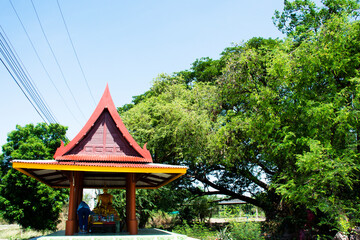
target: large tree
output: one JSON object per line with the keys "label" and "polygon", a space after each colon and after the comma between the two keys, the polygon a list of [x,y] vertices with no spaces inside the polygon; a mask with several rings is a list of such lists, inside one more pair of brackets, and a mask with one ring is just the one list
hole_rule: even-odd
{"label": "large tree", "polygon": [[[222,194],[248,202],[264,209],[269,220],[275,219],[278,228],[282,223],[288,227],[302,227],[306,220],[306,209],[310,209],[317,214],[319,221],[327,222],[330,227],[341,227],[339,223],[350,216],[359,219],[356,215],[358,193],[352,190],[358,186],[359,150],[359,105],[360,33],[359,22],[344,14],[337,14],[326,20],[318,29],[299,41],[290,36],[283,41],[268,39],[254,38],[241,45],[226,49],[218,63],[202,58],[207,63],[201,66],[224,66],[218,71],[209,70],[209,81],[194,68],[172,76],[161,75],[154,83],[153,87],[137,102],[125,109],[120,107],[119,112],[135,138],[142,143],[148,142],[148,147],[154,155],[154,160],[159,162],[189,165],[188,178],[181,178],[178,183],[199,194]],[[203,186],[190,184],[195,180]],[[198,60],[194,66],[200,65]]]}
{"label": "large tree", "polygon": [[[280,79],[288,79],[287,84],[288,88],[287,97],[296,100],[287,103],[291,110],[287,112],[288,130],[287,128],[288,141],[294,148],[286,150],[294,156],[294,170],[281,175],[274,186],[278,192],[284,195],[290,200],[307,205],[315,211],[317,210],[327,214],[331,218],[337,220],[342,217],[356,216],[359,222],[357,211],[359,199],[359,194],[354,191],[358,186],[360,143],[359,101],[360,37],[360,25],[358,21],[350,22],[342,16],[336,16],[326,22],[319,32],[302,43],[295,51],[285,54],[273,69],[278,73],[273,75]],[[285,67],[280,64],[289,63]]]}
{"label": "large tree", "polygon": [[38,160],[51,159],[56,150],[60,145],[61,140],[66,141],[66,127],[56,124],[49,124],[41,123],[36,125],[30,124],[23,127],[17,125],[15,130],[8,134],[7,143],[2,146],[2,163],[1,161],[3,175],[1,180],[0,193],[0,212],[3,218],[12,223],[15,222],[25,228],[29,227],[36,230],[44,230],[46,229],[55,230],[58,222],[59,214],[62,209],[62,205],[68,197],[63,190],[56,190],[11,168],[10,160],[17,159],[34,159]]}
{"label": "large tree", "polygon": [[228,111],[226,118],[227,123],[223,129],[223,146],[228,150],[225,159],[234,161],[233,170],[247,179],[255,177],[241,172],[243,168],[251,173],[259,173],[252,182],[264,189],[268,196],[264,199],[269,200],[273,207],[279,201],[278,194],[285,198],[279,206],[284,210],[288,205],[288,215],[297,218],[296,209],[307,207],[320,215],[326,214],[321,220],[339,228],[338,216],[345,215],[350,216],[357,207],[358,194],[352,191],[358,182],[359,152],[358,92],[360,32],[359,22],[349,22],[347,18],[341,16],[331,18],[319,30],[299,43],[290,38],[275,48],[262,47],[258,49],[251,49],[240,55],[232,56],[221,79],[223,95]]}

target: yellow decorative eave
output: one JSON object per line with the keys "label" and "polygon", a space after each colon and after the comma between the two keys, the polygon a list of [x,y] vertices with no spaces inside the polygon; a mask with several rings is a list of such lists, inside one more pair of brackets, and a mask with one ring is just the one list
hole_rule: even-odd
{"label": "yellow decorative eave", "polygon": [[[57,187],[64,188],[69,187],[68,180],[63,176],[67,176],[67,172],[84,172],[84,182],[86,183],[90,175],[99,174],[105,176],[118,177],[118,182],[121,182],[121,176],[127,173],[136,173],[139,177],[139,184],[136,188],[149,189],[155,189],[163,186],[171,182],[185,174],[187,170],[187,167],[176,166],[172,165],[148,163],[146,164],[122,163],[75,163],[71,162],[65,163],[64,162],[60,163],[55,160],[43,160],[38,161],[34,160],[15,160],[12,162],[13,168],[35,179],[52,187]],[[84,188],[95,188],[101,185],[100,180],[97,180],[96,185],[85,185]],[[109,188],[125,188],[119,183],[116,185],[112,186],[108,183],[106,184]],[[63,178],[63,181],[52,183],[53,178]],[[52,178],[48,178],[50,174]],[[148,187],[146,184],[148,181]]]}
{"label": "yellow decorative eave", "polygon": [[172,173],[185,174],[187,169],[186,167],[182,168],[168,168],[164,167],[160,168],[150,166],[145,168],[143,167],[118,167],[118,168],[103,166],[90,166],[66,165],[44,164],[33,163],[17,162],[13,162],[13,168],[17,169],[41,169],[54,170],[73,171],[77,171],[100,172],[108,172],[131,173]]}

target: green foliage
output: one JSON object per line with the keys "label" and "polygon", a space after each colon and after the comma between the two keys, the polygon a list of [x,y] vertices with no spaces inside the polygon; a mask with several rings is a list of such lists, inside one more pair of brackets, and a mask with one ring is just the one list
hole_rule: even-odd
{"label": "green foliage", "polygon": [[3,177],[2,182],[4,183],[5,187],[0,188],[0,209],[4,218],[11,223],[16,222],[24,228],[30,227],[35,230],[42,230],[46,229],[51,230],[55,230],[57,225],[59,222],[59,214],[62,209],[62,205],[66,199],[66,195],[49,187],[44,184],[38,183],[35,179],[30,178],[14,169],[10,169],[7,174]]}
{"label": "green foliage", "polygon": [[201,196],[190,200],[188,201],[183,202],[183,204],[179,209],[179,213],[178,218],[179,218],[181,222],[185,221],[189,223],[193,223],[195,221],[202,223],[204,223],[210,220],[216,209],[216,204],[214,201],[214,197],[205,196]]}
{"label": "green foliage", "polygon": [[354,190],[358,185],[359,157],[359,124],[358,120],[359,108],[357,101],[359,94],[359,56],[360,43],[359,39],[360,27],[359,22],[349,22],[341,18],[334,17],[324,26],[318,34],[305,41],[293,51],[281,56],[288,67],[280,67],[279,62],[272,70],[283,73],[274,76],[292,80],[286,84],[288,89],[286,102],[290,98],[294,100],[286,104],[293,112],[287,112],[289,123],[287,130],[292,150],[288,150],[294,158],[292,167],[292,171],[283,172],[273,186],[288,200],[296,203],[305,205],[315,212],[325,213],[326,217],[320,221],[325,224],[329,224],[335,227],[339,227],[339,217],[344,214],[348,216],[356,214],[359,196]]}
{"label": "green foliage", "polygon": [[9,133],[7,139],[7,143],[2,146],[2,151],[3,153],[0,158],[1,174],[4,175],[9,170],[10,166],[10,161],[13,159],[36,159],[40,160],[47,159],[51,159],[57,148],[60,144],[61,140],[65,142],[66,138],[65,136],[67,128],[62,126],[58,124],[54,124],[46,125],[45,123],[41,123],[34,126],[33,124],[29,124],[24,127],[16,125],[16,130]]}
{"label": "green foliage", "polygon": [[216,110],[216,98],[218,95],[215,87],[207,84],[197,83],[190,89],[185,85],[180,83],[181,78],[162,75],[154,83],[152,89],[154,95],[144,100],[131,109],[125,112],[121,115],[122,119],[132,135],[139,143],[143,144],[147,142],[147,147],[153,154],[155,162],[170,163],[177,163],[185,162],[189,165],[206,160],[203,154],[207,154],[208,142],[212,134],[212,125],[211,118]]}
{"label": "green foliage", "polygon": [[274,23],[281,32],[300,40],[301,39],[305,39],[309,33],[315,33],[325,24],[327,20],[340,16],[344,16],[353,18],[357,18],[359,15],[359,0],[321,0],[322,6],[317,6],[313,0],[293,0],[295,1],[284,0],[284,8],[282,12],[276,11],[273,19]]}
{"label": "green foliage", "polygon": [[242,218],[253,218],[259,217],[257,218],[264,217],[264,213],[261,209],[257,209],[257,207],[251,204],[243,204],[239,205],[225,205],[219,206],[219,210],[217,215],[216,216],[216,217],[229,219]]}
{"label": "green foliage", "polygon": [[219,230],[219,231],[216,236],[216,239],[226,240],[230,240],[232,239],[231,234],[228,230],[228,226],[224,228]]}
{"label": "green foliage", "polygon": [[214,229],[208,226],[203,223],[195,223],[190,225],[185,221],[180,224],[176,225],[172,231],[177,233],[186,235],[189,237],[200,239],[216,239],[229,240],[233,239],[240,240],[258,240],[265,239],[261,231],[261,222],[230,222],[227,226],[223,227],[219,230]]}
{"label": "green foliage", "polygon": [[177,75],[182,77],[184,80],[186,85],[187,84],[191,84],[195,82],[213,83],[216,81],[217,77],[221,75],[221,70],[224,66],[225,62],[221,60],[214,60],[210,58],[206,57],[204,58],[198,59],[193,63],[190,71],[187,70],[183,71],[177,73]]}
{"label": "green foliage", "polygon": [[261,227],[261,223],[257,222],[231,222],[228,227],[230,232],[230,235],[232,239],[245,240],[257,240],[266,239],[262,236]]}
{"label": "green foliage", "polygon": [[67,200],[67,195],[65,190],[55,190],[11,168],[10,167],[9,161],[13,159],[51,159],[56,150],[60,145],[60,141],[65,139],[66,127],[56,124],[47,125],[43,123],[35,125],[29,124],[24,127],[17,125],[15,130],[8,134],[7,142],[3,147],[3,156],[2,167],[4,176],[2,177],[0,189],[0,209],[2,217],[10,223],[16,222],[24,228],[31,228],[37,230],[55,230],[58,222],[59,214],[62,209],[62,204]]}
{"label": "green foliage", "polygon": [[164,229],[169,229],[173,226],[175,217],[176,217],[176,213],[172,212],[168,213],[161,210],[153,210],[151,214],[150,220],[147,224],[146,227]]}
{"label": "green foliage", "polygon": [[216,238],[217,234],[218,233],[214,230],[210,229],[203,223],[196,223],[189,225],[185,220],[182,224],[176,225],[174,229],[172,230],[173,232],[185,235],[189,237],[191,237],[204,240],[208,239],[212,239]]}
{"label": "green foliage", "polygon": [[[152,191],[145,190],[139,189],[140,190],[136,190],[136,211],[137,219],[139,219],[139,226],[140,228],[144,228],[149,218],[152,211],[155,207],[154,202],[154,196]],[[120,219],[126,219],[126,191],[124,190],[111,190],[110,192],[114,197],[113,202],[114,206],[118,212],[120,217]]]}
{"label": "green foliage", "polygon": [[[337,216],[346,212],[347,215],[354,214],[357,204],[358,194],[352,191],[358,183],[359,150],[358,145],[358,106],[354,99],[358,99],[359,39],[359,23],[346,20],[342,17],[333,17],[314,35],[303,41],[300,45],[287,41],[268,47],[265,42],[262,48],[255,49],[249,48],[238,54],[231,56],[219,82],[222,86],[222,93],[228,110],[224,118],[225,125],[219,132],[220,146],[227,151],[227,162],[239,167],[226,174],[232,174],[239,169],[243,171],[240,175],[267,189],[265,185],[249,174],[261,168],[268,182],[272,183],[267,194],[263,207],[268,217],[272,215],[280,221],[276,215],[267,211],[274,208],[273,202],[279,201],[277,194],[285,196],[282,202],[282,211],[286,210],[294,216],[299,215],[299,220],[304,205],[320,215],[325,213],[326,217],[322,217],[322,222],[336,227]],[[330,223],[328,217],[334,219]]]}
{"label": "green foliage", "polygon": [[357,16],[358,1],[344,0],[334,0],[322,1],[324,7],[317,7],[311,0],[300,1],[285,1],[284,13],[275,14],[279,27],[290,36],[282,41],[272,39],[254,38],[244,43],[226,49],[219,60],[204,58],[196,61],[191,69],[170,76],[160,75],[149,92],[130,108],[119,110],[124,121],[137,141],[143,144],[147,142],[155,162],[185,165],[189,167],[188,175],[176,181],[179,187],[185,187],[194,194],[221,194],[240,199],[263,209],[267,217],[269,229],[274,233],[281,233],[278,228],[301,229],[306,223],[306,208],[316,213],[316,227],[318,231],[330,233],[333,228],[341,228],[343,219],[348,219],[352,223],[359,222],[358,204],[360,195],[355,191],[359,186],[359,168],[360,138],[359,115],[360,23],[353,18]]}
{"label": "green foliage", "polygon": [[[179,210],[178,206],[189,193],[185,190],[174,191],[171,184],[169,184],[161,188],[148,190],[144,189],[136,189],[136,213],[139,220],[139,227],[144,228],[149,219],[154,212],[160,211],[167,212],[171,212]],[[110,190],[110,193],[114,195],[113,203],[120,216],[121,220],[126,218],[126,194],[125,190]]]}

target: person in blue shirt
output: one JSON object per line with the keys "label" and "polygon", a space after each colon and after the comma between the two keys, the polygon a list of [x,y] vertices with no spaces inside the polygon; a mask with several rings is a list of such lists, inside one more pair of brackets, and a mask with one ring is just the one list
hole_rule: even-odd
{"label": "person in blue shirt", "polygon": [[83,201],[82,200],[77,209],[77,213],[79,218],[79,224],[80,232],[85,233],[83,232],[87,232],[88,223],[88,219],[90,212],[90,207]]}

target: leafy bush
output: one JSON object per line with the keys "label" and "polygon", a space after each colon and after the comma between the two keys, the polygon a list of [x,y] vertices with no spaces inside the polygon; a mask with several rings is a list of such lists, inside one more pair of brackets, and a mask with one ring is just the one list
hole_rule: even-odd
{"label": "leafy bush", "polygon": [[189,223],[196,221],[198,221],[203,223],[210,219],[215,211],[216,209],[216,204],[214,203],[214,199],[213,197],[205,196],[201,196],[186,202],[179,209],[179,218],[182,222],[185,221]]}
{"label": "leafy bush", "polygon": [[228,226],[222,229],[217,233],[217,238],[215,239],[226,240],[232,240],[231,232],[228,230]]}
{"label": "leafy bush", "polygon": [[189,237],[191,237],[204,240],[207,239],[215,239],[217,235],[216,231],[209,228],[203,223],[195,223],[191,225],[190,225],[185,221],[180,225],[176,225],[174,229],[172,230],[173,232],[185,235]]}
{"label": "leafy bush", "polygon": [[[186,199],[185,195],[190,194],[185,190],[180,190],[172,187],[171,182],[170,184],[162,187],[163,188],[149,190],[147,189],[136,189],[136,211],[137,217],[139,221],[139,227],[144,228],[149,221],[151,216],[158,211],[169,212],[178,211],[178,203],[182,203],[183,199]],[[116,190],[111,190],[110,193],[114,196],[113,201],[114,206],[117,211],[122,219],[126,219],[126,191],[121,189]]]}
{"label": "leafy bush", "polygon": [[175,216],[160,210],[158,211],[153,211],[151,215],[150,219],[147,224],[146,227],[154,228],[167,229],[171,227],[174,221]]}
{"label": "leafy bush", "polygon": [[261,223],[257,222],[231,222],[229,226],[230,231],[231,233],[231,237],[232,239],[245,240],[257,240],[264,239],[261,232]]}
{"label": "leafy bush", "polygon": [[10,169],[7,174],[3,177],[2,181],[6,187],[0,187],[0,209],[3,218],[10,223],[16,223],[20,225],[24,228],[30,227],[34,230],[56,230],[57,225],[59,222],[59,216],[67,196],[64,190],[56,190],[25,175],[14,169]]}
{"label": "leafy bush", "polygon": [[177,233],[186,235],[189,237],[200,239],[208,239],[231,240],[261,240],[265,239],[261,231],[261,222],[232,222],[228,225],[218,231],[208,226],[203,223],[199,223],[189,224],[185,221],[180,224],[176,225],[172,231]]}
{"label": "leafy bush", "polygon": [[240,205],[225,205],[219,206],[219,210],[218,213],[214,214],[214,217],[227,218],[237,218],[241,217],[254,218],[259,217],[264,218],[265,214],[263,210],[251,204],[244,204]]}
{"label": "leafy bush", "polygon": [[62,126],[58,124],[50,124],[40,123],[36,125],[32,124],[28,124],[24,127],[17,125],[15,130],[9,133],[7,139],[7,143],[2,146],[2,150],[3,154],[0,158],[1,174],[0,197],[0,213],[3,219],[10,223],[16,223],[20,225],[24,228],[30,227],[34,230],[55,230],[59,221],[59,217],[63,203],[67,201],[68,195],[68,190],[64,189],[59,190],[54,189],[12,168],[9,160],[16,159],[30,159],[37,160],[52,159],[56,150],[60,145],[61,140],[65,140],[67,127]]}

